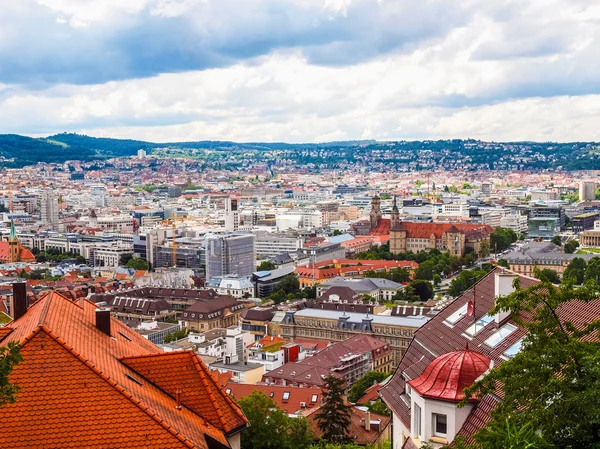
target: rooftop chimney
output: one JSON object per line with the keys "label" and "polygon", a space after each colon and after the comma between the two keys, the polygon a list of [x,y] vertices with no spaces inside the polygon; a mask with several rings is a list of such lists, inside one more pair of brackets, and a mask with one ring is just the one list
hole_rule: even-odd
{"label": "rooftop chimney", "polygon": [[28,306],[28,302],[26,286],[26,282],[19,282],[13,284],[13,307],[11,310],[14,320],[16,320],[23,316],[27,311]]}
{"label": "rooftop chimney", "polygon": [[111,325],[110,318],[111,320],[110,310],[96,309],[96,327],[101,331],[107,335],[111,337]]}
{"label": "rooftop chimney", "polygon": [[[495,299],[501,296],[505,296],[515,291],[513,284],[514,281],[518,276],[514,274],[504,273],[495,273]],[[495,320],[498,325],[511,314],[507,311],[498,312],[495,316]]]}
{"label": "rooftop chimney", "polygon": [[371,429],[371,415],[370,410],[368,410],[366,411],[365,422],[365,429],[366,431],[370,431]]}

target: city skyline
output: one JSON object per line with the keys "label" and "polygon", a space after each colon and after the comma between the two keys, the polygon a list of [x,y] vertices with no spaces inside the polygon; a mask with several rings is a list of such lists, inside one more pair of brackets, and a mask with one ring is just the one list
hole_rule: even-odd
{"label": "city skyline", "polygon": [[26,0],[16,3],[2,0],[0,55],[5,63],[0,72],[0,114],[4,132],[38,136],[64,131],[109,137],[133,138],[158,142],[204,140],[317,142],[361,139],[394,140],[469,138],[497,141],[599,141],[600,133],[595,124],[600,114],[599,64],[593,56],[599,51],[597,23],[600,8],[591,2],[568,3],[564,1],[490,4],[486,2],[441,2],[339,1],[239,2],[139,0],[126,2],[101,1]]}

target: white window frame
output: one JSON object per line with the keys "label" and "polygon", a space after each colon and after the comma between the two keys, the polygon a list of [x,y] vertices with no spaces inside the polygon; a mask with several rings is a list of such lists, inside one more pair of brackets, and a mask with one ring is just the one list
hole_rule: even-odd
{"label": "white window frame", "polygon": [[422,411],[420,406],[416,403],[415,402],[414,414],[413,412],[414,419],[415,433],[418,438],[422,438]]}
{"label": "white window frame", "polygon": [[[446,438],[447,438],[448,432],[448,416],[443,414],[436,413],[432,413],[432,434],[437,437]],[[438,418],[439,417],[444,417],[445,421],[446,432],[438,432],[437,428]]]}

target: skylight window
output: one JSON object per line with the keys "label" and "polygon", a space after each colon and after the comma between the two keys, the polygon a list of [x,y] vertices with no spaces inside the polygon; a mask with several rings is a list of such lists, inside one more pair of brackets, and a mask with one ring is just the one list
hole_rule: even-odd
{"label": "skylight window", "polygon": [[283,393],[283,400],[289,400],[290,394],[290,392],[287,392],[287,391]]}
{"label": "skylight window", "polygon": [[510,323],[503,326],[497,331],[492,334],[484,343],[488,346],[492,348],[496,347],[500,343],[513,332],[518,328]]}
{"label": "skylight window", "polygon": [[462,307],[450,315],[445,321],[450,324],[452,325],[456,324],[459,320],[467,314],[467,303],[465,303]]}
{"label": "skylight window", "polygon": [[312,402],[314,403],[317,402],[318,397],[315,393],[313,396],[312,394],[311,401]]}
{"label": "skylight window", "polygon": [[521,349],[523,341],[523,339],[521,339],[518,341],[506,350],[503,354],[505,357],[510,358],[516,355]]}
{"label": "skylight window", "polygon": [[485,315],[482,317],[473,324],[466,329],[465,332],[468,335],[472,337],[476,336],[480,332],[484,329],[486,325],[493,321],[494,317],[489,315]]}

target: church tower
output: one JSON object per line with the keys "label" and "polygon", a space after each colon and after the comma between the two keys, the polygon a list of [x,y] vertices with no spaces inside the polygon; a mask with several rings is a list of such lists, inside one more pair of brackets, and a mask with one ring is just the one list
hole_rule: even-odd
{"label": "church tower", "polygon": [[380,221],[382,217],[380,198],[377,194],[372,199],[370,217],[371,230],[372,229],[376,228]]}
{"label": "church tower", "polygon": [[398,197],[394,196],[391,217],[391,227],[392,227],[397,223],[399,223],[400,219],[399,210],[397,204],[397,198]]}
{"label": "church tower", "polygon": [[17,237],[15,228],[14,221],[11,220],[11,224],[9,238],[9,262],[19,262],[20,245]]}

